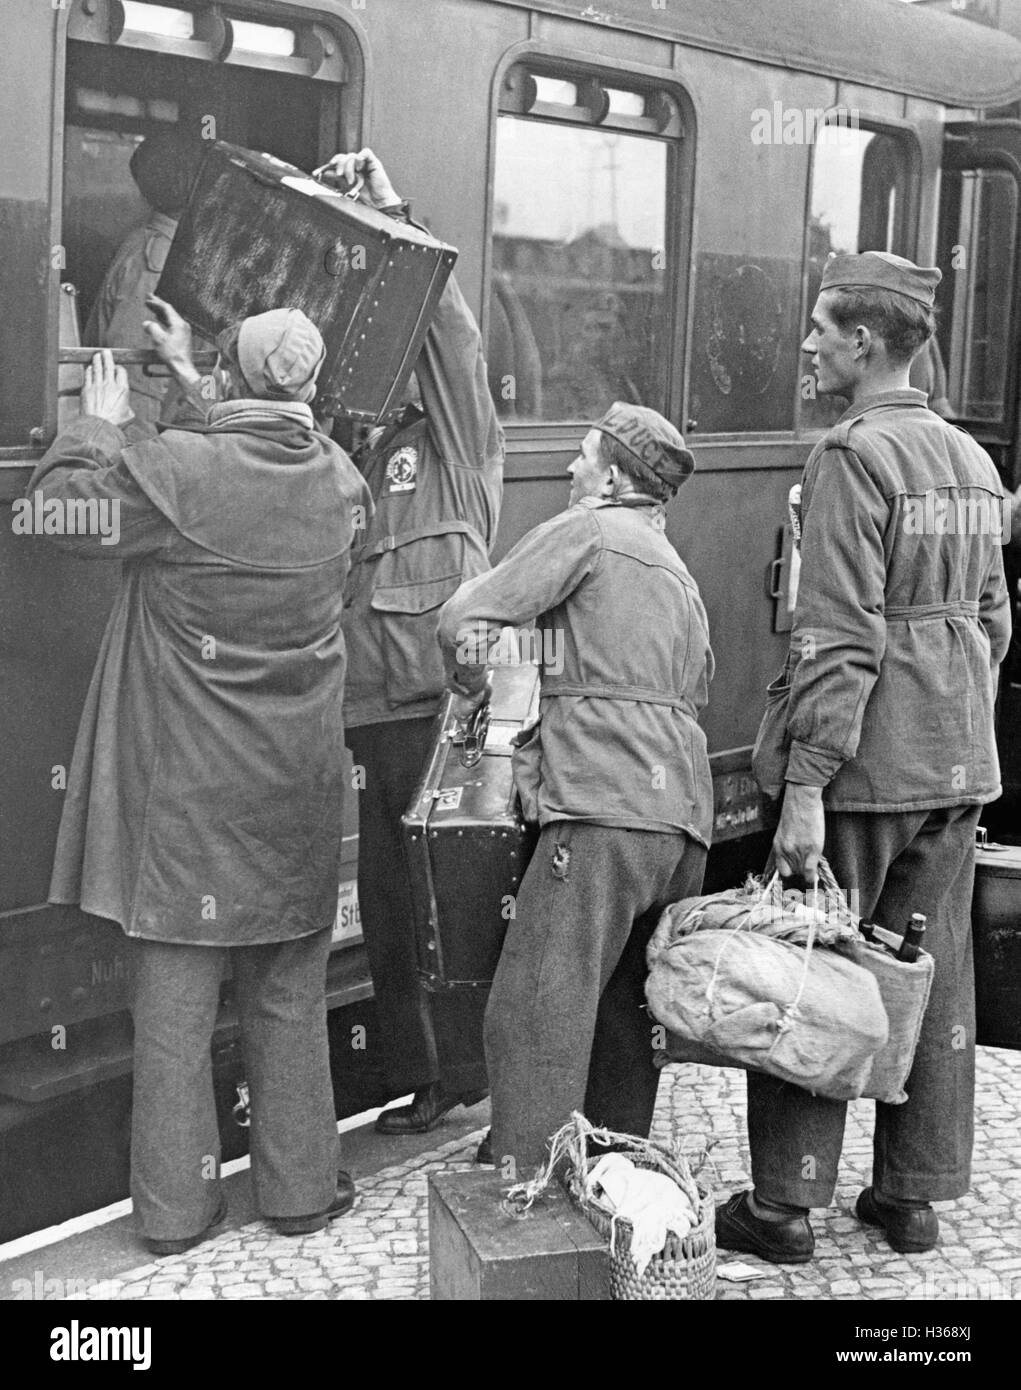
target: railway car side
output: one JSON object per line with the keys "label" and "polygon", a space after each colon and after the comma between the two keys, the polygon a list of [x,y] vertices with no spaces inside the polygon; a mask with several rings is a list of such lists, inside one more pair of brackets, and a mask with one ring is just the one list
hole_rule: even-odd
{"label": "railway car side", "polygon": [[[141,137],[172,124],[313,168],[339,148],[375,147],[417,217],[461,251],[456,273],[488,340],[490,383],[507,435],[506,489],[496,555],[566,503],[566,468],[588,423],[616,398],[659,408],[685,432],[700,469],[669,511],[669,533],[702,588],[718,664],[706,718],[716,796],[711,884],[760,866],[770,837],[749,764],[765,686],[782,666],[791,622],[791,543],[783,524],[787,494],[828,416],[797,351],[829,250],[889,249],[947,270],[939,344],[949,412],[991,449],[1008,486],[1021,482],[1018,436],[1020,126],[1000,113],[1021,100],[1021,42],[883,0],[788,1],[781,12],[764,0],[614,0],[605,12],[576,0],[229,0],[223,4],[129,0],[10,0],[6,41],[0,176],[0,576],[0,658],[6,753],[0,765],[0,1184],[17,1196],[0,1215],[0,1240],[123,1191],[131,1040],[119,930],[46,901],[50,865],[77,722],[117,578],[116,565],[79,562],[11,526],[11,506],[62,417],[76,409],[76,366],[60,357],[78,343],[110,255],[143,208],[126,166]],[[373,1064],[371,989],[356,917],[357,818],[352,794],[330,987],[338,1114],[390,1099]],[[226,1117],[241,1070],[228,994],[217,1035],[218,1083]],[[87,1180],[62,1183],[68,1145],[82,1144]],[[48,1153],[26,1178],[24,1158]]]}

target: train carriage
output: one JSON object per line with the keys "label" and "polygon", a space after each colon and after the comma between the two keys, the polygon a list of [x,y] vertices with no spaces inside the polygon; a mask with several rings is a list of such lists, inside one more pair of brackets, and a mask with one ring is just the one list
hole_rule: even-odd
{"label": "train carriage", "polygon": [[[0,152],[0,534],[0,652],[4,753],[0,770],[0,1152],[0,1240],[126,1192],[130,1042],[120,930],[45,901],[67,767],[117,568],[83,562],[12,530],[10,507],[75,398],[74,349],[114,249],[143,209],[127,167],[140,138],[171,124],[314,168],[338,149],[372,145],[423,222],[461,251],[457,274],[487,336],[491,387],[507,433],[506,491],[496,555],[566,503],[565,471],[587,423],[617,398],[665,412],[694,445],[700,470],[669,513],[669,533],[702,587],[718,663],[706,717],[716,797],[711,884],[760,866],[770,836],[748,765],[766,684],[782,665],[790,626],[791,540],[783,525],[787,493],[830,414],[797,352],[827,253],[882,248],[943,266],[938,347],[921,366],[947,412],[989,448],[1009,488],[1021,482],[1018,423],[1021,42],[991,29],[885,0],[476,0],[229,0],[211,5],[195,0],[7,0]],[[371,987],[357,930],[355,808],[351,810],[330,983],[338,1113],[388,1100],[373,1059]],[[215,1045],[225,1118],[241,1074],[228,995]],[[1000,737],[1016,815],[1018,690],[1005,680]]]}

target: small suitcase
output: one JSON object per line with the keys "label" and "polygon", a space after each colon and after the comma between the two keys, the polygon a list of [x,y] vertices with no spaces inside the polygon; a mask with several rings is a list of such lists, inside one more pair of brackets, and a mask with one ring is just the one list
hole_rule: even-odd
{"label": "small suitcase", "polygon": [[976,994],[976,1042],[981,1045],[1021,1050],[1021,846],[979,845],[976,851],[976,874],[972,913]]}
{"label": "small suitcase", "polygon": [[487,989],[493,978],[516,894],[536,839],[536,828],[523,821],[511,775],[512,738],[537,716],[539,672],[534,664],[495,666],[487,726],[470,736],[478,742],[457,742],[463,733],[452,714],[452,696],[445,700],[437,718],[434,744],[418,789],[403,820],[404,841],[413,901],[420,976],[426,989],[437,992],[461,988]]}
{"label": "small suitcase", "polygon": [[241,318],[275,308],[301,308],[321,331],[328,351],[318,382],[316,412],[347,415],[361,421],[384,421],[397,413],[435,308],[458,253],[415,227],[397,221],[315,181],[304,172],[269,155],[215,141],[204,158],[162,272],[157,293],[210,339]]}

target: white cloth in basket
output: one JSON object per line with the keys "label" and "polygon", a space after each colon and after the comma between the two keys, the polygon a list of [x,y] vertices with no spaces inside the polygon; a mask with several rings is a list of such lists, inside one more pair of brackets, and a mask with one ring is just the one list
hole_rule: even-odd
{"label": "white cloth in basket", "polygon": [[697,1223],[698,1217],[688,1197],[669,1176],[663,1173],[637,1167],[622,1153],[610,1153],[598,1160],[589,1173],[589,1181],[601,1188],[603,1202],[613,1216],[627,1219],[632,1227],[630,1253],[640,1277],[644,1273],[651,1259],[663,1249],[669,1231],[682,1240]]}

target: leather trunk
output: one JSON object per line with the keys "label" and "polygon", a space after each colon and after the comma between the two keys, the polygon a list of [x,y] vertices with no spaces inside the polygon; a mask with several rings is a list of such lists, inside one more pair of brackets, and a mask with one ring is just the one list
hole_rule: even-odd
{"label": "leather trunk", "polygon": [[976,1042],[982,1045],[1021,1050],[1021,846],[989,845],[977,849],[975,887],[972,912],[976,991]]}
{"label": "leather trunk", "polygon": [[429,235],[329,189],[299,169],[267,155],[215,141],[202,162],[156,291],[209,339],[245,317],[276,308],[293,307],[303,310],[322,333],[328,351],[318,382],[316,413],[347,415],[364,422],[384,421],[397,414],[432,315],[458,253]]}
{"label": "leather trunk", "polygon": [[455,741],[460,731],[452,713],[452,697],[446,698],[438,715],[433,746],[419,787],[403,820],[404,842],[413,898],[420,976],[427,990],[487,988],[492,981],[518,888],[537,836],[537,828],[524,822],[512,779],[512,738],[537,716],[539,671],[533,664],[494,667],[488,727],[479,757],[472,765],[469,746]]}

